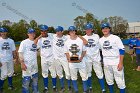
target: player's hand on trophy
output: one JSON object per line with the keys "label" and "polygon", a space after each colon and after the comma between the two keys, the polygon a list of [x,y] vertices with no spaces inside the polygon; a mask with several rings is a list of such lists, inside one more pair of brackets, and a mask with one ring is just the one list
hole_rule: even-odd
{"label": "player's hand on trophy", "polygon": [[83,57],[80,57],[79,59],[80,63],[83,59]]}
{"label": "player's hand on trophy", "polygon": [[24,62],[21,62],[21,69],[25,71],[26,71],[27,68]]}
{"label": "player's hand on trophy", "polygon": [[119,70],[117,71],[121,71],[123,69],[123,65],[121,61],[118,65],[117,69]]}
{"label": "player's hand on trophy", "polygon": [[67,60],[69,63],[71,61],[69,57]]}

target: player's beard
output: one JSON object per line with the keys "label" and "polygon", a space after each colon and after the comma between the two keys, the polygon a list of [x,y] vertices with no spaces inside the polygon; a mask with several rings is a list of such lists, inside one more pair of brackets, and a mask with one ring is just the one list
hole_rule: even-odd
{"label": "player's beard", "polygon": [[47,37],[47,32],[41,32],[42,37]]}

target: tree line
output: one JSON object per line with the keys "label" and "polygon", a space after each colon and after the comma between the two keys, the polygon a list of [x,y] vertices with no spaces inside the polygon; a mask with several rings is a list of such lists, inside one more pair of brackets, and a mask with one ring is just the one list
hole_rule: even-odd
{"label": "tree line", "polygon": [[[101,20],[100,20],[93,15],[94,14],[88,13],[84,16],[79,16],[74,19],[74,25],[76,26],[77,30],[77,34],[83,35],[85,34],[84,29],[84,25],[87,23],[92,23],[94,26],[94,32],[100,35],[101,36],[102,36],[101,27],[100,29],[100,24],[103,22],[109,22],[112,28],[112,30],[111,30],[113,34],[119,35],[121,38],[125,38],[125,34],[128,27],[128,23],[126,19],[125,21],[122,17],[118,16],[116,16],[105,18]],[[30,28],[30,27],[35,29],[36,31],[37,37],[40,34],[39,27],[41,24],[38,24],[35,20],[31,20],[29,23],[25,20],[21,19],[21,20],[18,21],[20,22],[12,22],[9,20],[4,20],[1,22],[0,23],[0,27],[6,27],[8,29],[9,33],[9,37],[13,39],[13,40],[17,42],[17,41],[21,41],[27,38],[27,29]],[[55,28],[52,26],[51,28],[50,26],[48,32],[53,33],[55,33]],[[66,30],[65,29],[64,34],[66,34],[69,32]]]}

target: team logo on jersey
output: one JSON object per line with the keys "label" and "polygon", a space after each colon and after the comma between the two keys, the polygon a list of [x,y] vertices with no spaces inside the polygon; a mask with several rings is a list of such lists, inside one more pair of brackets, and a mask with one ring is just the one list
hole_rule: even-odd
{"label": "team logo on jersey", "polygon": [[2,50],[9,50],[10,48],[9,42],[4,42],[2,46]]}
{"label": "team logo on jersey", "polygon": [[34,52],[38,51],[37,50],[37,45],[33,44],[32,43],[32,48],[30,50]]}
{"label": "team logo on jersey", "polygon": [[107,49],[106,50],[112,49],[112,46],[110,46],[110,42],[108,41],[104,41],[103,45],[103,49]]}
{"label": "team logo on jersey", "polygon": [[63,47],[64,45],[64,41],[62,39],[58,39],[57,43],[55,44],[59,47]]}
{"label": "team logo on jersey", "polygon": [[96,40],[90,39],[88,39],[88,45],[87,43],[86,47],[95,47],[96,45],[95,43],[94,45],[95,41]]}
{"label": "team logo on jersey", "polygon": [[50,41],[48,40],[44,40],[42,48],[46,48],[46,49],[51,47]]}

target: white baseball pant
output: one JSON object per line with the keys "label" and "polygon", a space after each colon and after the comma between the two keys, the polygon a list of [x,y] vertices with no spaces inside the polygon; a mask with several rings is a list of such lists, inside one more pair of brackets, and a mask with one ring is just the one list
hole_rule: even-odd
{"label": "white baseball pant", "polygon": [[9,61],[11,62],[2,62],[1,71],[1,78],[0,76],[1,80],[5,80],[7,76],[10,77],[13,75],[14,71],[14,65],[13,61]]}
{"label": "white baseball pant", "polygon": [[84,68],[70,68],[71,81],[72,80],[77,80],[77,73],[79,72],[82,79],[82,81],[86,81],[88,78],[86,67]]}
{"label": "white baseball pant", "polygon": [[117,66],[113,65],[115,66],[110,65],[104,66],[104,68],[105,78],[108,85],[113,85],[114,83],[114,78],[117,84],[118,88],[123,89],[126,87],[125,84],[124,74],[124,70],[118,71]]}
{"label": "white baseball pant", "polygon": [[48,71],[50,71],[51,75],[52,78],[56,78],[56,72],[54,59],[53,59],[49,61],[44,57],[41,57],[41,63],[42,71],[42,75],[45,79],[46,78],[48,77]]}
{"label": "white baseball pant", "polygon": [[56,72],[58,76],[60,79],[63,78],[63,68],[65,73],[66,79],[68,79],[69,81],[70,77],[70,73],[68,63],[68,61],[66,60],[54,59],[55,64],[56,68]]}
{"label": "white baseball pant", "polygon": [[101,62],[97,62],[90,58],[87,58],[86,66],[88,75],[88,77],[91,77],[92,73],[91,75],[92,70],[92,66],[94,70],[96,74],[96,76],[100,79],[104,78],[103,77],[103,71],[102,67]]}
{"label": "white baseball pant", "polygon": [[24,77],[28,76],[32,76],[33,74],[38,73],[38,67],[37,63],[34,63],[34,64],[30,62],[27,63],[29,64],[25,63],[25,64],[27,68],[26,71],[22,70],[22,76]]}

